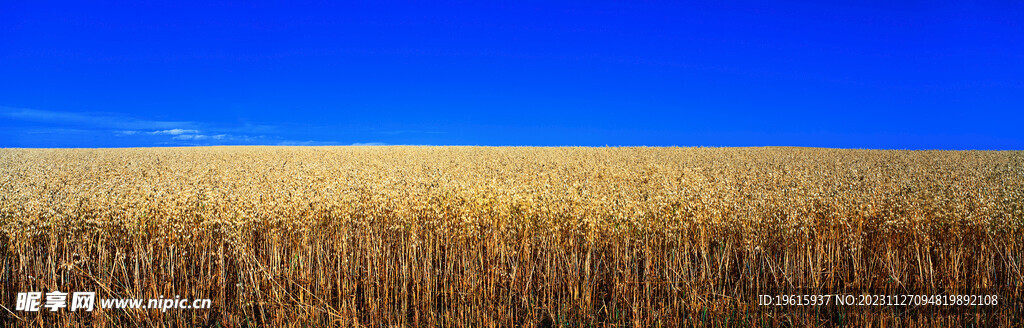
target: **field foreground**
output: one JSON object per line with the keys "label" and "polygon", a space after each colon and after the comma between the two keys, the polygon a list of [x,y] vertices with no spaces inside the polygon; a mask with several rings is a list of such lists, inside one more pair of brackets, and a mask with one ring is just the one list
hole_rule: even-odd
{"label": "field foreground", "polygon": [[[887,151],[786,148],[504,148],[474,147],[210,147],[129,149],[0,149],[0,324],[24,326],[127,326],[150,325],[296,326],[643,327],[702,325],[824,325],[851,324],[1022,326],[1024,278],[1024,152]],[[212,309],[100,309],[90,312],[15,311],[17,292],[95,291],[99,298],[211,298]],[[997,306],[760,306],[758,294],[999,294]]]}

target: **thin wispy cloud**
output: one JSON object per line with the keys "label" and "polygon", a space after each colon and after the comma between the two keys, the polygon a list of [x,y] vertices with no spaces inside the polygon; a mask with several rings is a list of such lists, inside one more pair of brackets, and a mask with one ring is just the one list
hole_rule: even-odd
{"label": "thin wispy cloud", "polygon": [[172,135],[193,134],[197,134],[201,131],[193,129],[170,129],[166,130],[162,130],[149,132],[149,134],[160,135]]}
{"label": "thin wispy cloud", "polygon": [[[180,134],[171,138],[177,140],[233,140],[240,139],[230,135],[224,134],[212,135],[196,134]],[[249,138],[241,138],[247,140]]]}
{"label": "thin wispy cloud", "polygon": [[7,107],[0,106],[0,116],[10,119],[56,125],[72,125],[82,127],[98,128],[122,130],[153,130],[176,129],[189,129],[197,126],[196,122],[186,121],[167,121],[142,119],[121,115],[106,113],[78,113]]}
{"label": "thin wispy cloud", "polygon": [[[118,114],[104,113],[80,113],[18,108],[0,106],[0,120],[16,121],[23,125],[19,131],[6,131],[13,134],[50,135],[46,137],[36,137],[32,140],[47,140],[46,147],[55,146],[79,145],[79,140],[105,140],[106,144],[125,146],[202,146],[225,145],[298,145],[309,146],[332,145],[347,145],[347,142],[315,140],[294,140],[278,135],[281,131],[278,126],[245,122],[234,125],[193,121],[172,121],[154,120]],[[381,145],[384,143],[368,142],[354,145]]]}
{"label": "thin wispy cloud", "polygon": [[177,140],[203,140],[209,138],[205,135],[192,135],[186,134],[184,135],[179,135],[172,137],[172,139]]}

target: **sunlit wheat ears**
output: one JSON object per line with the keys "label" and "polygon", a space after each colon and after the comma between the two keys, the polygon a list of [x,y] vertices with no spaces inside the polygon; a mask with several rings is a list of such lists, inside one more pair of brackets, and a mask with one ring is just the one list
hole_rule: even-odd
{"label": "sunlit wheat ears", "polygon": [[[215,300],[215,310],[203,312],[106,311],[84,314],[16,315],[0,311],[0,321],[23,326],[136,326],[154,323],[170,326],[570,326],[818,325],[854,322],[914,325],[925,316],[900,317],[889,312],[824,316],[835,309],[809,309],[795,314],[753,306],[756,292],[830,293],[842,288],[930,292],[946,288],[1021,288],[1024,158],[1020,152],[923,152],[778,148],[508,148],[450,147],[214,147],[202,148],[55,150],[0,149],[0,220],[4,285],[0,298],[5,303],[19,292],[46,289],[95,291],[108,297],[203,296]],[[928,324],[995,326],[1006,324],[1011,312],[988,314],[983,322],[939,316]]]}

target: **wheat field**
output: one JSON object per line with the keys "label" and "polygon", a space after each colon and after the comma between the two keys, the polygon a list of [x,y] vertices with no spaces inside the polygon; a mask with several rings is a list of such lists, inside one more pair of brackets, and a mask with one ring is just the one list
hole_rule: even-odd
{"label": "wheat field", "polygon": [[[821,326],[852,324],[879,326],[1022,326],[1020,297],[1024,289],[1024,152],[853,150],[794,148],[583,148],[375,146],[371,147],[218,147],[114,149],[0,149],[0,321],[6,326],[179,326],[538,327]],[[997,293],[1003,302],[992,307],[778,307],[758,305],[758,294],[927,293]],[[213,307],[204,310],[100,309],[90,312],[15,311],[17,292],[93,290],[102,297],[134,298],[179,297],[212,299]]]}

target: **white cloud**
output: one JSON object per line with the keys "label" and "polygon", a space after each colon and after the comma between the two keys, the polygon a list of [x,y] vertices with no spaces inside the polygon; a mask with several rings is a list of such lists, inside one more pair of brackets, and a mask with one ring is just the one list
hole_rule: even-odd
{"label": "white cloud", "polygon": [[128,130],[169,129],[195,126],[195,123],[186,121],[164,121],[140,119],[113,113],[77,113],[6,107],[0,105],[0,116],[23,121],[65,125],[72,124],[83,127]]}
{"label": "white cloud", "polygon": [[191,121],[166,121],[150,120],[117,113],[75,112],[67,112],[14,108],[0,105],[0,120],[7,119],[32,123],[33,127],[25,133],[44,133],[56,135],[66,138],[71,135],[95,134],[118,138],[120,142],[135,144],[208,145],[243,144],[273,144],[277,142],[294,145],[342,145],[343,143],[328,141],[287,141],[273,135],[278,131],[277,126],[247,123],[235,126]]}
{"label": "white cloud", "polygon": [[175,135],[192,134],[196,134],[201,131],[190,129],[184,129],[176,128],[174,129],[162,130],[149,132],[149,134],[160,135]]}
{"label": "white cloud", "polygon": [[171,139],[180,140],[203,140],[208,138],[210,137],[206,135],[196,134],[180,134],[182,135],[177,135]]}

